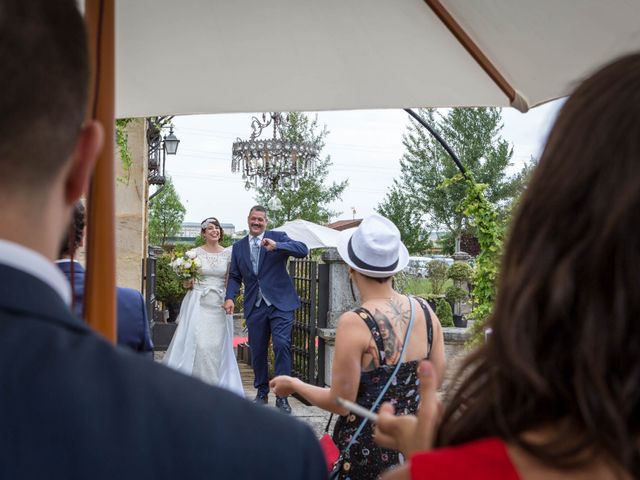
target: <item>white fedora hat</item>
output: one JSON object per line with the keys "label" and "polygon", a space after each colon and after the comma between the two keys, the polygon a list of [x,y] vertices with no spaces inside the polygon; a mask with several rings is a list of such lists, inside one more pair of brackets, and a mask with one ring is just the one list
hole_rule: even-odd
{"label": "white fedora hat", "polygon": [[341,232],[337,242],[337,250],[343,260],[355,270],[367,276],[378,278],[389,277],[404,269],[409,261],[409,254],[406,247],[402,242],[399,230],[391,221],[380,215],[375,214],[363,219],[358,228]]}

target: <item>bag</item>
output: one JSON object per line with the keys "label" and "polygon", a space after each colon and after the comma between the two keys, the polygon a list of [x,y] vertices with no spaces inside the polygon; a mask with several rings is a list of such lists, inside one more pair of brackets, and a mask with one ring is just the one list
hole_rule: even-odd
{"label": "bag", "polygon": [[331,421],[332,421],[333,413],[330,416],[323,435],[320,439],[320,444],[323,451],[324,455],[327,465],[327,470],[331,472],[338,459],[340,455],[340,452],[331,435],[328,433]]}
{"label": "bag", "polygon": [[[370,409],[371,413],[375,411],[394,379],[402,363],[414,320],[414,312],[413,303],[411,297],[407,295],[410,306],[410,320],[405,335],[403,346],[401,350],[399,359],[392,374]],[[345,455],[354,443],[369,419],[364,418],[356,431],[345,448],[340,452],[338,458],[330,469],[329,480],[333,480],[337,479],[345,461]],[[328,432],[329,425],[328,423],[324,432]],[[337,451],[337,447],[331,438],[331,440]],[[328,437],[328,433],[324,434]],[[328,457],[325,456],[328,462]]]}

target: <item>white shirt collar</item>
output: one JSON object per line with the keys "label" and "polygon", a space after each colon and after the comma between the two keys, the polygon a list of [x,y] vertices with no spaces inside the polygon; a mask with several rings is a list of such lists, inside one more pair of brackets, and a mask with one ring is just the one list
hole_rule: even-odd
{"label": "white shirt collar", "polygon": [[71,305],[71,290],[67,279],[60,269],[55,266],[54,263],[39,253],[16,243],[0,239],[0,263],[24,272],[39,279],[56,291],[67,305]]}
{"label": "white shirt collar", "polygon": [[256,238],[258,238],[259,242],[261,242],[263,240],[265,232],[263,231],[260,235],[254,236],[249,235],[251,239]]}

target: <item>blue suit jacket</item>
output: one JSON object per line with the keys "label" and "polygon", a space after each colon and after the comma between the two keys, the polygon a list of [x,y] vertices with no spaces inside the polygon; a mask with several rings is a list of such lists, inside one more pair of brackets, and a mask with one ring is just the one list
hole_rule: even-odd
{"label": "blue suit jacket", "polygon": [[57,479],[76,480],[85,479],[186,480],[208,478],[259,479],[303,479],[320,480],[326,478],[326,464],[317,440],[308,426],[273,409],[256,406],[233,393],[208,385],[110,344],[91,330],[71,312],[57,293],[48,285],[27,273],[0,264],[0,420],[0,478],[28,480]]}
{"label": "blue suit jacket", "polygon": [[257,301],[259,287],[264,295],[275,307],[283,311],[292,311],[300,306],[300,301],[286,267],[287,261],[289,256],[301,258],[308,254],[308,249],[304,243],[292,240],[284,232],[266,231],[264,236],[274,240],[277,244],[276,250],[270,252],[261,246],[257,276],[253,271],[250,252],[249,235],[233,244],[231,262],[225,299],[235,299],[241,285],[244,281],[244,308],[245,316],[249,317]]}
{"label": "blue suit jacket", "polygon": [[[153,350],[153,344],[151,340],[148,321],[143,296],[136,290],[127,288],[117,287],[116,295],[117,303],[117,343],[128,347],[138,352],[142,352],[151,357]],[[74,261],[74,311],[78,316],[82,317],[85,277],[85,270],[80,263]],[[70,262],[62,262],[56,264],[70,280]]]}

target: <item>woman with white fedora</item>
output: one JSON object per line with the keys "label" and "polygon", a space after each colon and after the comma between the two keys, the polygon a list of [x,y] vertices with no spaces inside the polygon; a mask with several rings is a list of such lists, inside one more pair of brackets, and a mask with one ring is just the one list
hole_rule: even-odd
{"label": "woman with white fedora", "polygon": [[442,330],[438,320],[425,301],[400,294],[393,289],[392,277],[407,266],[409,259],[408,251],[401,240],[399,230],[390,220],[379,215],[373,215],[364,219],[357,229],[342,232],[338,240],[337,251],[349,267],[349,276],[360,294],[361,306],[340,316],[337,326],[331,388],[325,388],[309,385],[296,378],[280,376],[273,379],[270,384],[277,396],[286,396],[297,392],[311,403],[328,411],[341,415],[336,423],[333,438],[343,455],[339,478],[363,479],[377,478],[383,470],[402,461],[398,452],[377,447],[372,438],[373,427],[369,422],[360,427],[364,419],[337,404],[337,397],[360,404],[364,408],[376,411],[381,402],[392,402],[398,414],[415,413],[419,402],[416,369],[420,359],[429,358],[438,372],[438,379],[443,377],[445,362]]}

